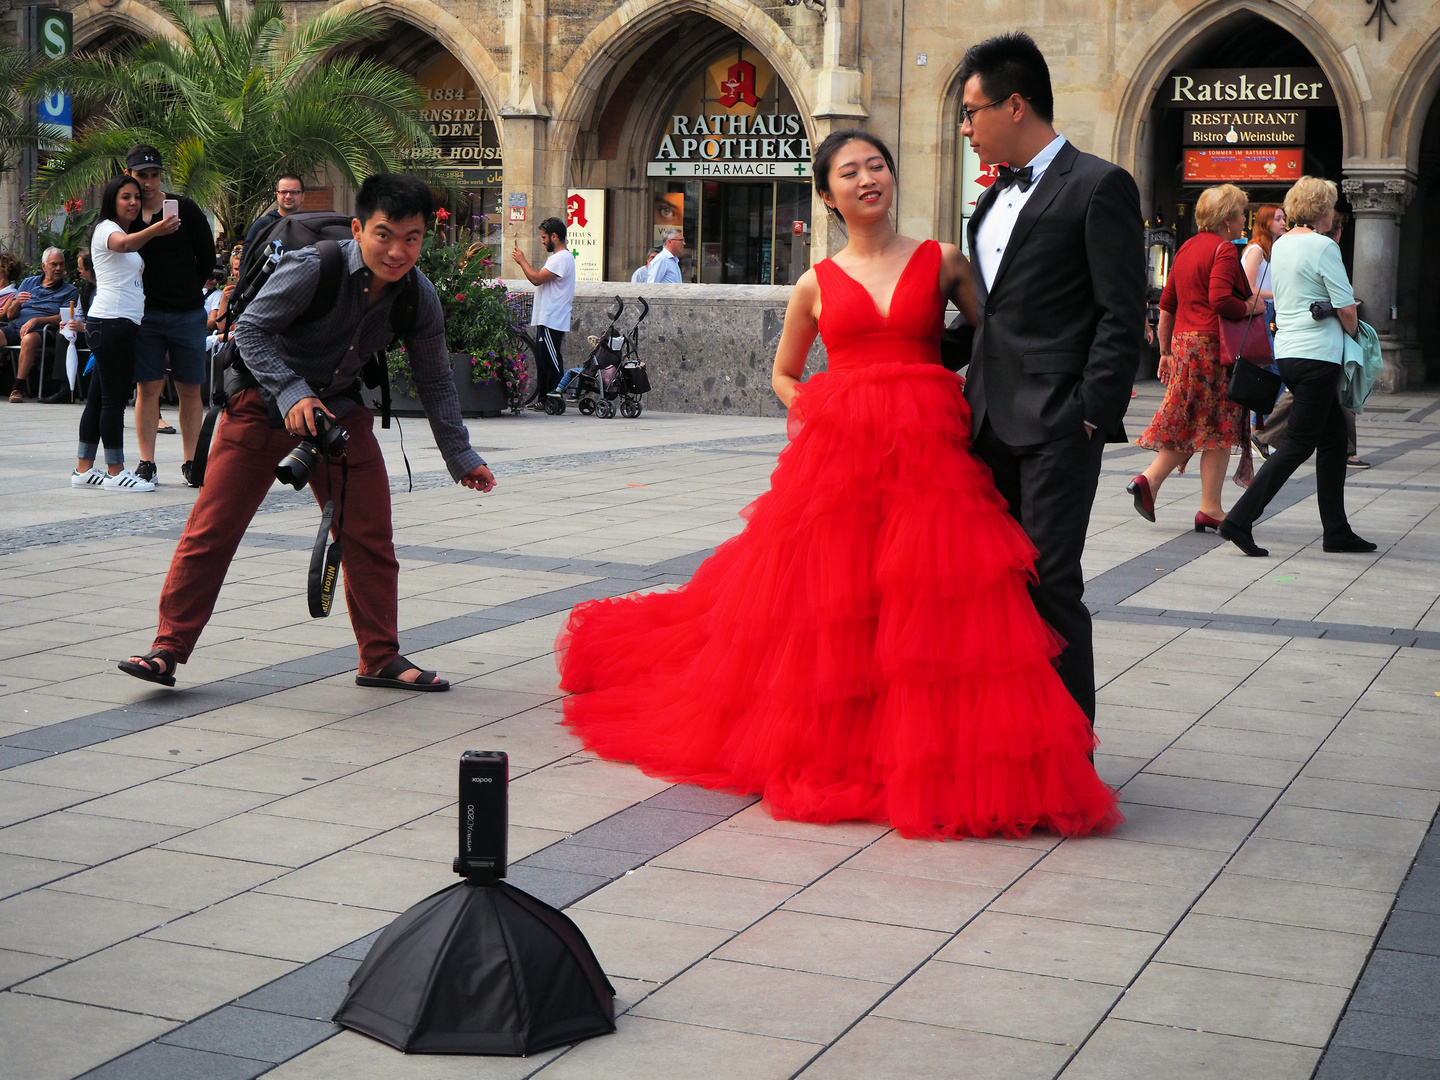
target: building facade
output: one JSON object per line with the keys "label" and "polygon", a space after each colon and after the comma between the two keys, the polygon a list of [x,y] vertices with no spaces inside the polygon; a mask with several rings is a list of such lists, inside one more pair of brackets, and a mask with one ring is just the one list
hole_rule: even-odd
{"label": "building facade", "polygon": [[[1034,36],[1049,59],[1056,91],[1056,127],[1080,147],[1121,164],[1137,177],[1146,216],[1186,237],[1194,199],[1206,184],[1237,176],[1255,203],[1280,200],[1290,178],[1306,171],[1339,182],[1353,218],[1343,244],[1365,317],[1383,337],[1390,388],[1440,381],[1440,51],[1440,4],[1426,0],[655,0],[341,0],[384,15],[391,30],[366,50],[414,74],[430,91],[427,116],[441,156],[462,170],[466,189],[507,251],[512,238],[533,245],[535,224],[547,216],[568,216],[584,238],[584,278],[627,281],[664,227],[681,227],[690,245],[685,277],[704,283],[791,284],[809,263],[844,243],[815,198],[809,168],[811,149],[831,131],[859,125],[885,138],[896,152],[900,182],[897,225],[907,234],[959,241],[974,197],[989,179],[959,138],[957,69],[966,46],[995,33],[1021,28]],[[141,0],[64,0],[79,48],[169,32],[166,22]],[[312,0],[292,5],[298,17],[328,6]]]}

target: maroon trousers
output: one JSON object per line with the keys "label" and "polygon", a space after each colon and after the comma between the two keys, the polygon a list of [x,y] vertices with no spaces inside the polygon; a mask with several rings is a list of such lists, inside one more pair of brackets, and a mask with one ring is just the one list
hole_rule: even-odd
{"label": "maroon trousers", "polygon": [[[204,482],[176,550],[159,601],[159,628],[153,646],[171,651],[179,663],[186,663],[213,610],[228,569],[244,533],[274,480],[274,468],[299,441],[287,431],[270,427],[266,405],[257,389],[247,389],[232,397],[216,428]],[[342,537],[338,536],[340,464],[317,467],[309,484],[320,506],[331,496],[331,481],[336,489],[336,539],[342,539],[342,576],[349,614],[359,647],[359,672],[371,676],[398,655],[398,562],[394,554],[389,481],[380,449],[373,433],[373,414],[356,406],[340,422],[348,434],[348,476]],[[304,580],[297,571],[297,586]]]}

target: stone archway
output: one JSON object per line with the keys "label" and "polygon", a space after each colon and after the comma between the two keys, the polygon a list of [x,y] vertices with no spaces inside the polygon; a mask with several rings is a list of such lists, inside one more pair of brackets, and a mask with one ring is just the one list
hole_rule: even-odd
{"label": "stone archway", "polygon": [[[814,68],[783,28],[761,10],[736,0],[630,0],[594,26],[562,70],[549,73],[549,99],[556,112],[546,126],[545,182],[556,192],[572,183],[611,190],[610,272],[643,263],[652,213],[651,184],[644,167],[669,122],[668,101],[689,67],[708,60],[727,41],[734,41],[758,63],[762,57],[785,90],[812,146],[825,134],[814,117]],[[609,140],[605,161],[594,160],[602,139]],[[640,163],[637,171],[616,167],[614,161]],[[642,88],[635,87],[636,64],[643,66]]]}
{"label": "stone archway", "polygon": [[811,144],[818,142],[813,117],[814,69],[799,47],[789,38],[784,29],[757,6],[737,0],[627,0],[592,29],[561,71],[551,76],[557,110],[549,126],[549,156],[546,180],[558,189],[566,183],[580,126],[593,112],[608,77],[615,67],[663,33],[667,23],[679,14],[703,15],[740,35],[769,61],[793,94],[805,120]]}
{"label": "stone archway", "polygon": [[1239,16],[1258,16],[1290,34],[1306,48],[1334,88],[1340,115],[1345,162],[1366,157],[1367,136],[1362,107],[1364,97],[1336,44],[1307,11],[1289,0],[1273,0],[1261,10],[1243,0],[1205,0],[1175,21],[1163,24],[1158,19],[1149,24],[1155,28],[1136,36],[1118,56],[1115,67],[1118,72],[1135,72],[1121,88],[1115,111],[1116,120],[1109,158],[1132,173],[1140,186],[1143,207],[1149,212],[1152,135],[1149,124],[1151,109],[1167,73],[1187,56],[1224,33],[1224,23]]}
{"label": "stone archway", "polygon": [[364,10],[413,27],[427,34],[460,61],[479,87],[488,107],[497,114],[503,97],[497,95],[497,90],[504,85],[504,75],[489,52],[454,14],[430,0],[406,0],[402,3],[391,0],[343,0],[330,9],[337,12]]}
{"label": "stone archway", "polygon": [[142,38],[180,40],[181,33],[170,20],[153,8],[134,0],[120,0],[108,5],[98,0],[86,0],[72,10],[76,48],[86,48],[96,40],[118,32],[130,33]]}

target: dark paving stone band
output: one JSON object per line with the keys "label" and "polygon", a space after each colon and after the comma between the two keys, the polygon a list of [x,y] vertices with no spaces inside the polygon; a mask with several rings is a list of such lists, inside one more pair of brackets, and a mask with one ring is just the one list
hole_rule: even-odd
{"label": "dark paving stone band", "polygon": [[1440,1075],[1440,818],[1438,814],[1416,857],[1317,1070],[1314,1080],[1433,1080]]}
{"label": "dark paving stone band", "polygon": [[[333,1037],[343,1030],[329,1021],[343,998],[350,978],[381,931],[376,931],[88,1072],[79,1080],[249,1080]],[[510,883],[556,907],[565,907],[733,815],[758,800],[679,784],[514,863],[507,877]]]}

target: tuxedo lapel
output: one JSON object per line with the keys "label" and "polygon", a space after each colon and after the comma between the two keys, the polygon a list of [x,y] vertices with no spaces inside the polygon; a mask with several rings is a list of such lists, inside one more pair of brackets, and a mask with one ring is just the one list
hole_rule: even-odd
{"label": "tuxedo lapel", "polygon": [[978,271],[978,265],[974,254],[977,250],[977,235],[979,225],[997,198],[997,191],[993,185],[984,190],[977,200],[975,210],[967,222],[968,249],[971,253],[971,262],[976,265],[976,271],[973,276],[978,299],[982,304],[989,291],[985,286],[982,275]]}
{"label": "tuxedo lapel", "polygon": [[[1033,194],[1028,200],[1017,218],[1000,263],[993,278],[989,292],[993,294],[997,290],[1003,277],[1032,228],[1064,186],[1068,179],[1068,175],[1079,152],[1072,143],[1067,141],[1038,182]],[[987,193],[994,192],[993,186]]]}

